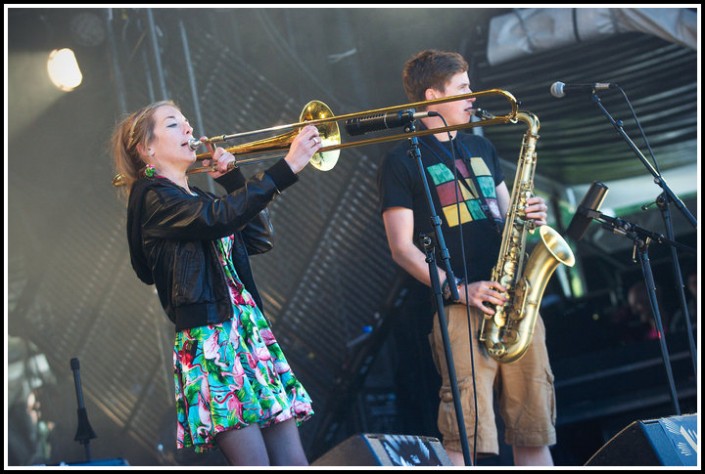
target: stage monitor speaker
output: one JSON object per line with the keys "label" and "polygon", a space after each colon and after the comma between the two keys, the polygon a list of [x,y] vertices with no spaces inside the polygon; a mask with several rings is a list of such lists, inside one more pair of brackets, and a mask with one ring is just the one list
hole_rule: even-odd
{"label": "stage monitor speaker", "polygon": [[453,466],[438,438],[408,435],[388,434],[358,434],[350,437],[320,457],[311,464],[315,466]]}
{"label": "stage monitor speaker", "polygon": [[617,434],[602,447],[587,461],[586,466],[695,466],[697,462],[698,437],[696,414],[685,415],[633,422]]}

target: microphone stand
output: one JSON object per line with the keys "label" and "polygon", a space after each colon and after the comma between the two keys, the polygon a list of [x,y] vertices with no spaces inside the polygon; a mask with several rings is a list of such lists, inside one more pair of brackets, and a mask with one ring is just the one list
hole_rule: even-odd
{"label": "microphone stand", "polygon": [[[472,465],[467,438],[464,419],[452,354],[443,301],[443,297],[435,260],[435,252],[433,247],[432,240],[429,236],[423,235],[424,250],[429,268],[429,273],[437,310],[444,346],[454,405],[459,431],[461,446],[466,467]],[[450,256],[444,240],[441,228],[441,221],[436,212],[424,170],[417,136],[413,136],[409,138],[410,149],[407,154],[415,160],[424,186],[426,200],[429,207],[432,223],[440,251],[441,257],[445,265],[448,282],[454,282],[455,278],[450,263]],[[459,300],[459,293],[456,285],[450,283],[451,297],[454,301]],[[405,128],[405,132],[412,133],[416,130],[415,121],[411,121]]]}
{"label": "microphone stand", "polygon": [[693,227],[697,228],[697,222],[695,218],[685,206],[681,200],[676,196],[659,173],[653,167],[630,138],[623,128],[623,124],[621,120],[617,121],[612,117],[603,105],[597,94],[593,92],[592,99],[615,128],[627,143],[654,178],[654,180],[664,191],[670,200],[674,202]]}
{"label": "microphone stand", "polygon": [[660,174],[649,162],[640,151],[624,130],[622,120],[616,121],[609,113],[603,105],[597,93],[593,92],[592,99],[608,120],[627,143],[654,178],[654,182],[662,188],[663,192],[659,196],[656,201],[661,213],[669,240],[672,244],[670,249],[672,258],[673,272],[677,281],[677,289],[679,294],[681,309],[685,318],[690,351],[694,372],[697,377],[697,351],[693,335],[692,326],[686,300],[682,275],[678,255],[673,241],[674,235],[668,202],[674,202],[681,212],[694,228],[697,228],[697,221],[679,198],[673,192]]}
{"label": "microphone stand", "polygon": [[83,399],[80,375],[80,366],[78,358],[72,358],[70,363],[74,376],[74,381],[78,407],[77,411],[78,419],[78,428],[74,440],[84,445],[86,458],[87,463],[91,461],[91,457],[90,440],[97,437],[90,424],[87,414]]}
{"label": "microphone stand", "polygon": [[676,416],[681,414],[673,375],[662,322],[655,290],[655,284],[648,254],[648,247],[650,242],[667,243],[674,247],[678,247],[688,250],[695,250],[684,245],[666,238],[662,235],[654,233],[619,218],[610,217],[594,210],[588,210],[585,215],[603,224],[602,226],[616,234],[625,236],[634,241],[634,254],[638,255],[642,270],[658,335],[662,355],[669,383],[670,394]]}
{"label": "microphone stand", "polygon": [[[675,247],[671,245],[671,255],[673,266],[673,271],[677,280],[679,291],[680,304],[686,324],[686,331],[688,339],[692,363],[695,375],[697,372],[697,350],[693,334],[693,328],[684,291],[685,286],[684,284],[679,261]],[[674,240],[672,226],[668,204],[668,198],[664,192],[655,200],[661,212],[663,221],[667,223],[665,227],[670,240]]]}

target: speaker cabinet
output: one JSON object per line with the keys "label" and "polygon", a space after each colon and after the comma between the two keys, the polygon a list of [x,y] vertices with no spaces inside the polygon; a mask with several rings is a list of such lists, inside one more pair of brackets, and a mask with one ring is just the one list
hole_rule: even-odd
{"label": "speaker cabinet", "polygon": [[440,442],[437,438],[418,436],[390,434],[358,434],[350,437],[313,462],[312,466],[451,466],[452,464]]}
{"label": "speaker cabinet", "polygon": [[651,420],[635,421],[618,433],[601,448],[587,461],[586,466],[695,466],[697,462],[697,448],[698,444],[697,421],[695,413],[690,415],[676,416]]}

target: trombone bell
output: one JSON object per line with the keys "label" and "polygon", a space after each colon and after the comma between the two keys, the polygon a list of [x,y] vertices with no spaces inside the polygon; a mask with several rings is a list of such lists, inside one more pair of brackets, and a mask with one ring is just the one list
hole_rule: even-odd
{"label": "trombone bell", "polygon": [[[303,110],[300,116],[300,122],[331,118],[335,116],[326,104],[317,100],[312,100],[304,106]],[[336,146],[342,142],[339,127],[336,121],[332,121],[316,125],[318,129],[322,142],[323,147]],[[340,153],[340,149],[334,149],[336,150],[320,151],[312,156],[310,163],[313,167],[321,171],[328,171],[334,168],[337,163]]]}

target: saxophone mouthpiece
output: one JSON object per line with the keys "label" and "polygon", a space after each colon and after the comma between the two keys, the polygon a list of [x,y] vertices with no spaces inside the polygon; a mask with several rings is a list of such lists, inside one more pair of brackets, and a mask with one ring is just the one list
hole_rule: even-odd
{"label": "saxophone mouthpiece", "polygon": [[474,112],[475,116],[483,120],[495,118],[496,116],[492,114],[486,110],[478,107],[474,109]]}

